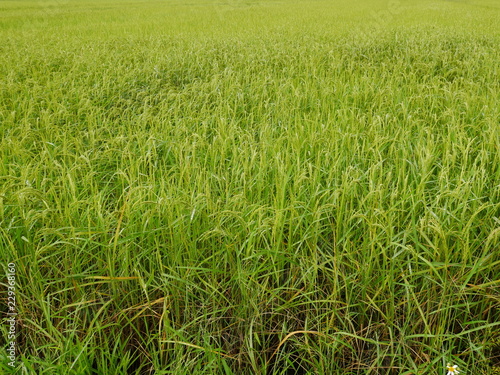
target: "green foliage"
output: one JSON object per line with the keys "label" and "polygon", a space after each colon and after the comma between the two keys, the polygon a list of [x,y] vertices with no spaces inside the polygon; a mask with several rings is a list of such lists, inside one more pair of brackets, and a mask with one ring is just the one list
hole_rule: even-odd
{"label": "green foliage", "polygon": [[[81,0],[47,4],[6,1],[0,3],[0,111],[0,258],[3,266],[14,261],[17,269],[19,373],[31,374],[442,374],[448,361],[472,374],[498,363],[492,343],[500,321],[500,183],[500,99],[498,6],[492,1],[436,1],[289,2],[258,1],[196,2],[93,2]],[[7,325],[1,325],[2,341],[7,335]]]}

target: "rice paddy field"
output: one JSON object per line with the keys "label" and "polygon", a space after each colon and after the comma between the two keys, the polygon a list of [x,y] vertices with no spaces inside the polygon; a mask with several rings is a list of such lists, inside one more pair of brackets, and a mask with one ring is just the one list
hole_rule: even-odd
{"label": "rice paddy field", "polygon": [[258,0],[101,0],[0,0],[0,247],[1,277],[0,374],[211,374],[215,375],[342,374],[457,374],[492,374],[500,372],[500,3],[495,0]]}

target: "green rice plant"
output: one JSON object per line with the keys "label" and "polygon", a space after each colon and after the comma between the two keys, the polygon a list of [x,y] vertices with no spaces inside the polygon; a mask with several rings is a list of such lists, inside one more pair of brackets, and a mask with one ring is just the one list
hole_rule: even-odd
{"label": "green rice plant", "polygon": [[[500,252],[500,153],[500,99],[498,6],[492,0],[434,1],[286,2],[261,1],[129,2],[76,0],[54,4],[3,1],[0,8],[0,138],[0,259],[6,274],[10,263],[16,267],[16,368],[8,365],[9,324],[1,324],[0,366],[4,373],[58,374],[443,374],[448,362],[465,372],[489,373],[498,367]],[[6,302],[1,309],[5,323],[10,306]],[[7,291],[9,278],[3,278],[2,289]]]}

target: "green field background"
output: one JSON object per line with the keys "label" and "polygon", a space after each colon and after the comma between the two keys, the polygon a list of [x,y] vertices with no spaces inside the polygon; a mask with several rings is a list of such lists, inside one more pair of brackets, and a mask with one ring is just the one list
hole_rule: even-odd
{"label": "green field background", "polygon": [[0,1],[0,262],[6,275],[8,263],[16,264],[16,368],[8,366],[7,277],[1,278],[0,374],[445,374],[447,362],[459,366],[462,374],[494,374],[500,366],[500,2],[492,0],[254,1],[237,0],[145,1]]}

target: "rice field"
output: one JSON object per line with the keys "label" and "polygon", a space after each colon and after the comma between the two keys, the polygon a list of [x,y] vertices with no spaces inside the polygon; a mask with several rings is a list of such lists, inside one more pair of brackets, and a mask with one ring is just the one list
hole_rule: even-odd
{"label": "rice field", "polygon": [[500,366],[500,4],[494,0],[281,0],[102,0],[0,0],[0,247],[1,279],[0,374],[211,374],[215,375],[342,374],[446,374],[448,362],[463,374],[495,374]]}

